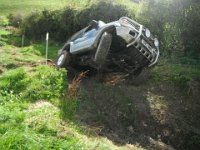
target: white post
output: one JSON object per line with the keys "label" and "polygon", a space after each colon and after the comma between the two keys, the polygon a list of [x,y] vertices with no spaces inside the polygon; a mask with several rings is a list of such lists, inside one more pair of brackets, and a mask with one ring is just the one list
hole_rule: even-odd
{"label": "white post", "polygon": [[47,31],[46,36],[46,64],[47,66],[48,56],[48,43],[49,37],[49,33]]}

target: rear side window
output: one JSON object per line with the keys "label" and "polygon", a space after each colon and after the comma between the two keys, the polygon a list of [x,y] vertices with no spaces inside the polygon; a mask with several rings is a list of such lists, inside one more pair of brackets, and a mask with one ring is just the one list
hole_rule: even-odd
{"label": "rear side window", "polygon": [[69,41],[73,41],[77,39],[78,38],[82,37],[83,36],[85,31],[87,28],[87,27],[83,29],[74,34],[69,40]]}
{"label": "rear side window", "polygon": [[93,28],[93,29],[87,32],[86,32],[84,36],[88,37],[89,38],[95,36],[97,30]]}

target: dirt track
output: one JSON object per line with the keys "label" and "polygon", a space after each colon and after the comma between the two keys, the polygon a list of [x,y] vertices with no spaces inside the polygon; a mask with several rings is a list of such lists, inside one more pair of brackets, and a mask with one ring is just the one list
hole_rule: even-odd
{"label": "dirt track", "polygon": [[[123,145],[128,143],[133,144],[138,144],[147,149],[173,149],[173,147],[177,149],[199,149],[200,145],[194,143],[194,138],[200,135],[200,122],[199,118],[200,110],[200,103],[198,99],[200,93],[190,94],[184,93],[183,90],[170,84],[166,83],[159,84],[151,81],[151,79],[142,83],[134,85],[128,84],[126,82],[122,82],[115,85],[110,85],[98,82],[94,76],[83,80],[81,85],[82,97],[80,103],[80,108],[76,118],[83,126],[90,133],[103,136],[108,138],[118,145]],[[195,116],[190,115],[192,114],[196,114]]]}

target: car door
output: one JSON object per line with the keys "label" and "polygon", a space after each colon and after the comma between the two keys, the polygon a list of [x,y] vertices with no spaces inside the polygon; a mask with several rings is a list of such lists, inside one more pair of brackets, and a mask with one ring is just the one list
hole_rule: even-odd
{"label": "car door", "polygon": [[90,29],[89,31],[87,31],[81,36],[73,41],[70,42],[70,53],[75,54],[76,54],[88,51],[92,49],[92,46],[94,42],[97,31],[97,29],[95,28]]}

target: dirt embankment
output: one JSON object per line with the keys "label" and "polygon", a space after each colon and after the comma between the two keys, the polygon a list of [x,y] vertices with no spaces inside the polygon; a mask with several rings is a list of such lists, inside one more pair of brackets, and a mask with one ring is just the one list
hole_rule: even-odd
{"label": "dirt embankment", "polygon": [[[116,144],[123,145],[128,143],[133,144],[138,144],[147,149],[180,149],[184,150],[189,149],[200,149],[199,139],[200,135],[200,102],[199,98],[200,94],[200,85],[197,81],[195,88],[190,91],[186,91],[169,83],[155,83],[150,80],[141,84],[133,85],[125,83],[121,83],[114,85],[115,86],[97,82],[95,78],[87,78],[82,81],[81,87],[82,95],[79,110],[76,117],[88,132],[106,137],[113,141]],[[194,90],[198,91],[192,93]]]}

